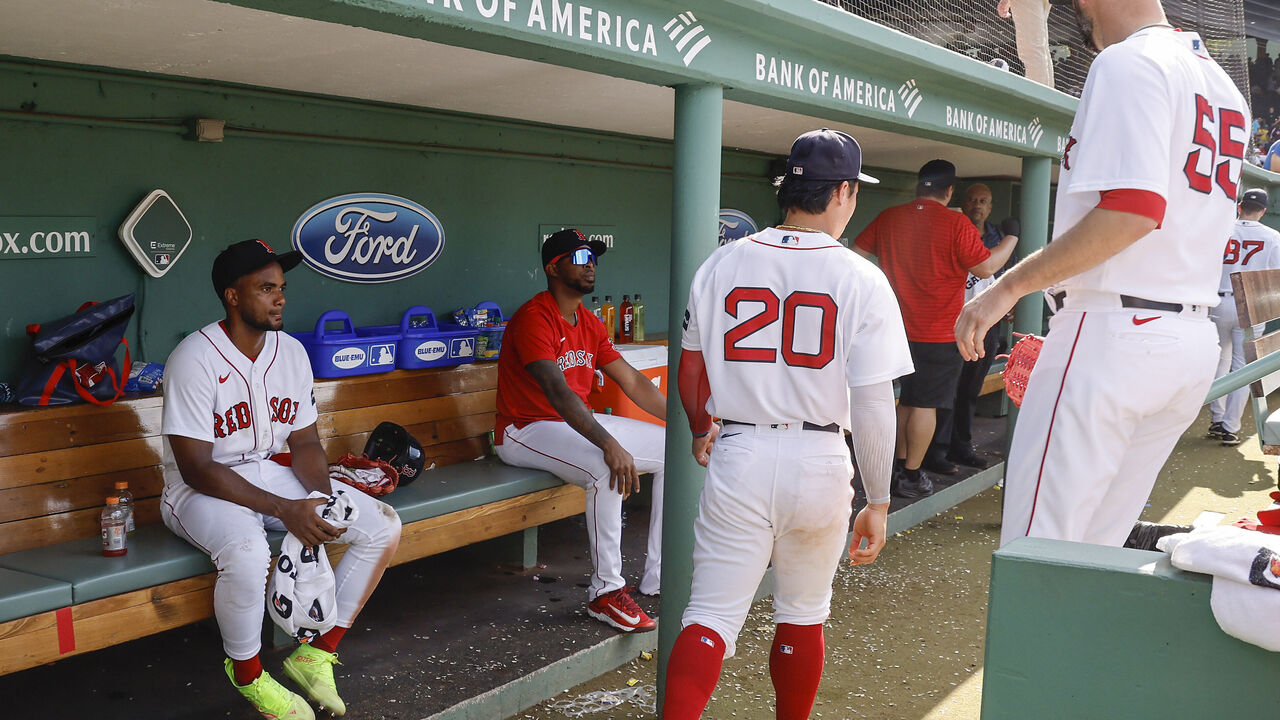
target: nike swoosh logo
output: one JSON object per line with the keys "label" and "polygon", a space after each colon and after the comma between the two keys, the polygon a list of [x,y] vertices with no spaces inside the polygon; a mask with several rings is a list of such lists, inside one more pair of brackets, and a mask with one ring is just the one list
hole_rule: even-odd
{"label": "nike swoosh logo", "polygon": [[632,616],[628,615],[617,608],[611,606],[610,609],[616,617],[628,623],[633,625],[639,622],[640,618],[640,615]]}
{"label": "nike swoosh logo", "polygon": [[738,433],[734,432],[736,433],[721,434],[719,438],[724,439],[736,436],[741,434],[742,433]]}
{"label": "nike swoosh logo", "polygon": [[219,377],[218,381],[220,384],[225,382],[229,377],[230,373],[225,374],[227,375],[221,376]]}
{"label": "nike swoosh logo", "polygon": [[1134,315],[1131,322],[1135,325],[1142,325],[1161,318],[1159,316],[1155,316],[1141,319]]}

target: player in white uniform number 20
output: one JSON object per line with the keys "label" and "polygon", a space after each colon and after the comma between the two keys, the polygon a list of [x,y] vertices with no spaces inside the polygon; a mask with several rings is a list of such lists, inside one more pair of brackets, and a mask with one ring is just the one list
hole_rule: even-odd
{"label": "player in white uniform number 20", "polygon": [[1093,0],[1076,11],[1082,30],[1101,50],[1091,66],[1061,162],[1053,242],[1017,265],[967,305],[956,322],[957,344],[967,360],[980,356],[982,336],[1022,295],[1048,287],[1056,312],[1027,389],[1013,437],[1007,473],[1001,544],[1024,535],[1118,546],[1124,542],[1141,513],[1159,471],[1179,437],[1196,417],[1212,380],[1218,355],[1215,329],[1207,310],[1217,304],[1223,238],[1230,235],[1250,120],[1244,99],[1195,34],[1171,28],[1158,0]]}
{"label": "player in white uniform number 20", "polygon": [[[210,555],[218,571],[214,592],[214,611],[226,655],[225,672],[240,692],[266,717],[313,718],[307,702],[279,684],[261,666],[259,655],[271,554],[264,530],[289,531],[306,546],[332,541],[350,544],[335,569],[337,626],[296,649],[285,661],[284,671],[310,698],[336,716],[346,712],[333,680],[337,644],[378,583],[399,542],[401,521],[391,507],[359,491],[345,493],[358,509],[358,518],[341,534],[315,512],[326,500],[306,498],[311,490],[352,489],[332,481],[315,426],[317,416],[310,363],[300,342],[283,332],[284,271],[298,264],[297,252],[277,256],[264,242],[251,240],[231,245],[215,259],[212,276],[227,318],[203,327],[180,342],[167,360],[162,428],[164,438],[162,518],[171,531]],[[291,468],[272,460],[288,441],[292,456]]]}
{"label": "player in white uniform number 20", "polygon": [[773,561],[776,634],[770,663],[779,720],[807,719],[819,684],[824,656],[822,625],[830,613],[831,583],[849,530],[853,470],[842,430],[850,427],[869,502],[854,523],[853,563],[872,563],[883,546],[896,422],[891,380],[913,371],[899,307],[881,270],[833,239],[843,232],[855,207],[858,182],[876,182],[861,173],[861,151],[852,136],[824,129],[800,136],[793,146],[777,199],[787,222],[718,248],[697,272],[690,291],[678,378],[681,396],[694,433],[693,454],[708,470],[696,520],[691,597],[668,665],[663,714],[664,720],[684,720],[700,716],[717,682],[723,658],[734,655],[735,643],[764,570]]}
{"label": "player in white uniform number 20", "polygon": [[[1268,196],[1265,190],[1253,189],[1242,194],[1239,206],[1239,218],[1224,250],[1221,283],[1218,291],[1222,299],[1211,315],[1218,329],[1220,354],[1215,380],[1245,365],[1244,348],[1244,330],[1240,327],[1230,274],[1237,272],[1280,268],[1280,233],[1258,222],[1268,207]],[[1211,421],[1208,436],[1222,441],[1224,446],[1239,445],[1243,410],[1250,394],[1247,386],[1211,402]],[[1260,337],[1265,326],[1260,324],[1253,327],[1253,337]]]}

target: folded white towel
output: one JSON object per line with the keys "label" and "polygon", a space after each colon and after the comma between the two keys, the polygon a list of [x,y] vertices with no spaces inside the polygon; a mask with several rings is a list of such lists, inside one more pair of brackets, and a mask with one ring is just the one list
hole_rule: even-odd
{"label": "folded white towel", "polygon": [[[276,624],[290,635],[306,643],[333,628],[336,623],[336,584],[334,574],[326,553],[320,546],[305,546],[291,532],[283,540],[280,555],[268,586],[268,598],[271,617]],[[331,496],[314,490],[308,498],[326,498],[328,502],[317,507],[317,513],[330,524],[343,529],[348,527],[358,518],[358,509],[344,490],[338,489]]]}

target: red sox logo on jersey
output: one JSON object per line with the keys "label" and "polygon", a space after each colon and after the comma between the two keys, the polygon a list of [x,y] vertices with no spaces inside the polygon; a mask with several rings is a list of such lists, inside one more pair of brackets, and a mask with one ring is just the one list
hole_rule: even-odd
{"label": "red sox logo on jersey", "polygon": [[582,366],[594,367],[594,353],[588,352],[584,350],[570,350],[561,357],[556,360],[561,372],[573,367]]}
{"label": "red sox logo on jersey", "polygon": [[1072,150],[1077,143],[1077,140],[1069,135],[1068,140],[1063,152],[1062,163],[1062,168],[1065,170],[1070,170],[1070,154]]}
{"label": "red sox logo on jersey", "polygon": [[[213,413],[215,438],[225,438],[238,431],[252,427],[252,414],[247,402],[241,401],[221,413]],[[270,422],[293,425],[297,419],[300,403],[289,398],[273,397],[268,401],[271,412]]]}
{"label": "red sox logo on jersey", "polygon": [[1260,587],[1280,589],[1280,556],[1267,547],[1261,547],[1251,565],[1249,580],[1251,584]]}

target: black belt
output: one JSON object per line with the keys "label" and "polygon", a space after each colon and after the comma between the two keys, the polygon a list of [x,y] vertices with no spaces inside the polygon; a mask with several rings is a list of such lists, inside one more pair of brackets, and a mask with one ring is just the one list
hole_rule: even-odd
{"label": "black belt", "polygon": [[1219,291],[1218,294],[1219,297],[1224,297],[1229,295],[1233,295],[1233,291]]}
{"label": "black belt", "polygon": [[[835,433],[839,432],[840,428],[839,424],[835,422],[825,425],[819,425],[806,421],[801,424],[803,430]],[[769,424],[760,424],[726,419],[722,419],[722,425],[747,425],[754,426],[758,425],[765,426],[772,428],[777,428],[784,425],[788,425],[787,423]]]}
{"label": "black belt", "polygon": [[[1200,306],[1187,306],[1182,304],[1154,301],[1127,295],[1120,295],[1122,307],[1137,309],[1142,309],[1173,312],[1181,312],[1187,308],[1194,310]],[[1066,290],[1049,294],[1060,310],[1065,304]]]}

